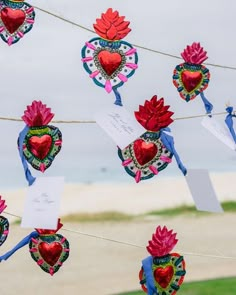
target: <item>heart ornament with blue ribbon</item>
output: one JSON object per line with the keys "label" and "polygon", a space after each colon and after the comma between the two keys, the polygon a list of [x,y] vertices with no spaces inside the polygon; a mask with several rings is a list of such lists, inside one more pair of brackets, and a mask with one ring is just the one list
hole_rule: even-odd
{"label": "heart ornament with blue ribbon", "polygon": [[173,75],[173,82],[178,91],[180,95],[184,100],[188,102],[194,99],[199,94],[203,92],[208,86],[210,78],[210,73],[208,69],[201,64],[207,59],[207,52],[201,47],[199,43],[194,42],[191,46],[188,45],[181,54],[185,62],[176,66]]}
{"label": "heart ornament with blue ribbon", "polygon": [[173,230],[168,230],[166,226],[162,227],[158,226],[155,233],[153,234],[152,239],[147,247],[147,251],[152,255],[142,261],[142,267],[139,273],[140,284],[141,284],[143,291],[150,295],[156,294],[161,295],[175,295],[178,290],[183,282],[186,272],[185,267],[185,262],[183,256],[177,253],[170,253],[178,241],[176,238],[176,233],[173,233]]}
{"label": "heart ornament with blue ribbon", "polygon": [[23,0],[0,0],[0,36],[4,42],[6,42],[9,46],[19,41],[27,33],[32,29],[34,23],[35,15],[34,8]]}
{"label": "heart ornament with blue ribbon", "polygon": [[43,172],[50,167],[56,155],[60,152],[62,143],[62,135],[59,129],[56,127],[48,124],[54,116],[50,108],[47,108],[45,104],[40,101],[34,101],[31,105],[27,107],[22,118],[26,125],[24,135],[20,134],[18,141],[19,150],[22,150],[22,155],[32,167],[39,171]]}
{"label": "heart ornament with blue ribbon", "polygon": [[[137,183],[150,178],[156,175],[168,166],[172,161],[172,157],[177,155],[174,146],[173,138],[165,132],[168,125],[173,122],[172,116],[173,112],[169,111],[169,106],[164,106],[164,98],[158,99],[155,94],[150,101],[146,100],[144,105],[139,107],[139,111],[135,112],[135,116],[137,120],[147,131],[132,143],[122,150],[118,148],[118,155],[122,161],[122,165],[130,176],[134,177]],[[185,168],[183,167],[185,173]]]}
{"label": "heart ornament with blue ribbon", "polygon": [[115,104],[122,105],[121,98],[117,88],[123,85],[134,73],[138,66],[138,56],[135,48],[129,43],[122,40],[131,30],[129,27],[130,22],[124,20],[125,17],[119,15],[118,11],[113,11],[111,7],[104,13],[102,13],[101,18],[96,20],[96,24],[93,25],[96,32],[100,37],[96,37],[85,43],[85,45],[82,49],[82,60],[84,68],[89,75],[93,80],[95,84],[105,89],[107,93],[114,92],[116,99]]}
{"label": "heart ornament with blue ribbon", "polygon": [[68,240],[63,236],[56,233],[63,225],[59,219],[57,229],[55,230],[35,229],[39,235],[38,237],[31,238],[29,245],[29,249],[31,256],[36,262],[41,269],[53,276],[60,268],[67,259],[69,257],[69,253],[70,249]]}

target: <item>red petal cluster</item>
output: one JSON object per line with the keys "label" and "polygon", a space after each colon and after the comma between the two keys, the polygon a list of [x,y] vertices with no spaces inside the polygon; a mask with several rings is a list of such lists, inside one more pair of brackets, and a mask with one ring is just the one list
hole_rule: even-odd
{"label": "red petal cluster", "polygon": [[60,221],[60,219],[58,219],[58,221],[57,228],[54,230],[40,229],[36,229],[37,232],[41,235],[51,235],[56,234],[56,233],[59,229],[63,227],[63,225]]}
{"label": "red petal cluster", "polygon": [[200,43],[198,43],[194,42],[191,46],[189,44],[184,50],[181,54],[186,63],[195,64],[200,64],[204,62],[208,57],[207,58],[207,53],[208,52],[204,51],[203,47],[201,47]]}
{"label": "red petal cluster", "polygon": [[42,102],[40,101],[33,101],[33,103],[29,106],[26,107],[28,108],[24,111],[24,115],[22,117],[23,121],[30,127],[37,126],[41,126],[46,125],[51,121],[54,116],[54,115],[51,111],[51,109],[46,107],[46,104],[42,104]]}
{"label": "red petal cluster", "polygon": [[166,226],[163,227],[163,229],[159,226],[158,226],[155,233],[152,235],[152,239],[153,240],[149,241],[149,244],[146,248],[149,253],[154,257],[162,257],[170,253],[178,241],[176,238],[176,233],[173,233],[173,230],[168,230]]}
{"label": "red petal cluster", "polygon": [[157,132],[158,131],[162,128],[166,127],[173,122],[173,118],[172,120],[171,117],[174,113],[168,110],[170,106],[164,106],[164,99],[162,98],[158,100],[157,96],[155,94],[150,101],[145,100],[144,106],[139,105],[139,111],[135,112],[135,116],[138,122],[145,128],[149,131]]}
{"label": "red petal cluster", "polygon": [[93,25],[94,28],[97,34],[104,39],[112,41],[124,39],[123,38],[132,30],[128,27],[130,23],[129,21],[124,21],[125,17],[126,16],[119,16],[118,10],[113,12],[112,8],[110,8],[105,12],[107,13],[102,13],[101,17],[100,19],[96,19],[96,24]]}
{"label": "red petal cluster", "polygon": [[2,200],[1,198],[3,197],[0,196],[0,212],[1,214],[7,206],[6,204],[5,206],[5,200]]}

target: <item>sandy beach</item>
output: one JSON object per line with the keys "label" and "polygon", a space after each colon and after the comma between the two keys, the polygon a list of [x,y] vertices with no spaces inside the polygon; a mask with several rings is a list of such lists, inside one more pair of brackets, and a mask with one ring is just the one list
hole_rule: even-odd
{"label": "sandy beach", "polygon": [[[236,256],[236,251],[232,243],[235,239],[235,231],[236,215],[230,213],[218,214],[181,216],[173,218],[162,217],[140,218],[127,222],[64,223],[64,228],[70,231],[63,230],[59,232],[66,236],[71,246],[70,256],[58,273],[52,277],[42,271],[31,258],[27,246],[20,250],[10,259],[1,263],[2,295],[12,295],[17,293],[62,295],[67,294],[86,294],[111,295],[130,290],[139,289],[138,273],[141,265],[141,260],[148,255],[145,247],[157,225],[166,225],[175,230],[178,234],[179,243],[175,249],[185,256],[187,267],[186,281],[231,276],[236,276],[235,260],[227,258],[208,257],[208,255],[219,256]],[[161,178],[154,181],[138,184],[66,184],[61,204],[61,216],[77,212],[92,212],[117,211],[132,214],[139,214],[153,210],[185,204],[194,204],[187,187],[184,177]],[[236,174],[229,173],[227,174],[215,174],[211,176],[219,200],[236,200],[236,187],[232,185],[236,178]],[[21,216],[23,211],[26,189],[2,193],[8,204],[6,211]],[[33,229],[23,229],[18,225],[11,225],[10,234],[6,242],[1,248],[1,253],[4,253],[10,249],[25,236],[30,233]],[[138,246],[130,246],[84,235],[80,233],[85,233],[134,244]]]}

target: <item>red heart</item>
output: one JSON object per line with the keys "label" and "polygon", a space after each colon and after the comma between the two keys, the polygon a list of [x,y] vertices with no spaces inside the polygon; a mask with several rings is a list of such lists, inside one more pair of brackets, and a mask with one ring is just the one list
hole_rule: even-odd
{"label": "red heart", "polygon": [[135,141],[133,145],[134,153],[137,160],[140,165],[144,165],[152,160],[156,155],[158,151],[158,149],[156,145],[153,143],[143,141],[145,140],[139,139]]}
{"label": "red heart", "polygon": [[103,50],[98,53],[98,59],[104,71],[110,76],[118,69],[121,64],[122,60],[122,56],[119,53],[107,51],[108,50]]}
{"label": "red heart", "polygon": [[25,12],[19,9],[14,9],[7,7],[6,7],[1,10],[1,18],[8,32],[12,34],[13,33],[24,23],[26,17]]}
{"label": "red heart", "polygon": [[61,244],[57,242],[54,242],[49,244],[45,242],[41,242],[38,246],[39,253],[40,253],[42,257],[45,261],[47,263],[51,266],[54,266],[57,262],[63,250],[63,248]]}
{"label": "red heart", "polygon": [[160,267],[155,270],[154,273],[154,277],[156,281],[162,288],[166,288],[169,285],[172,278],[174,274],[174,271],[172,266],[167,266],[164,268]]}
{"label": "red heart", "polygon": [[184,70],[181,75],[181,78],[184,86],[187,91],[190,92],[196,88],[200,83],[202,79],[202,73],[200,72],[194,72],[186,70]]}
{"label": "red heart", "polygon": [[29,146],[32,153],[38,158],[42,160],[43,159],[47,156],[50,150],[52,144],[52,140],[51,136],[46,134],[40,137],[38,136],[34,136],[30,137],[29,142]]}

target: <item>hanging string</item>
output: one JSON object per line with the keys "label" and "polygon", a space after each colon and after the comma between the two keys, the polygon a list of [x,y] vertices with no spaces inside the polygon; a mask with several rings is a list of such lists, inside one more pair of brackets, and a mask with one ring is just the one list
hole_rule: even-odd
{"label": "hanging string", "polygon": [[[64,227],[60,230],[62,230],[79,235],[85,236],[114,243],[137,248],[146,249],[146,246],[144,246],[128,242],[124,241],[122,241],[106,237],[80,231],[67,228]],[[183,255],[190,256],[203,257],[208,258],[223,259],[236,260],[236,257],[232,256],[218,255],[207,254],[191,252],[187,252],[179,250],[177,250],[183,254]],[[4,211],[4,213],[10,216],[15,217],[21,219],[21,217],[12,213]]]}
{"label": "hanging string", "polygon": [[[47,14],[60,20],[87,31],[95,34],[96,33],[92,30],[75,22],[68,19],[60,16],[47,10],[41,8],[36,6],[34,6],[34,8],[42,12]],[[161,55],[177,59],[182,60],[182,58],[178,56],[161,51],[149,48],[141,45],[133,44],[131,44],[135,47],[151,52]],[[220,68],[234,70],[236,70],[236,67],[232,66],[221,65],[217,64],[209,63],[204,63],[205,65]]]}
{"label": "hanging string", "polygon": [[[50,122],[54,123],[65,124],[92,124],[97,122],[93,120],[53,120]],[[208,116],[208,114],[200,114],[202,115],[197,115],[182,117],[178,117],[173,119],[174,121],[178,120],[182,120],[199,118]],[[0,117],[0,121],[9,121],[22,122],[23,120],[19,118],[5,117]],[[225,115],[228,113],[226,112],[218,112],[220,113],[216,113],[210,114],[213,116]]]}

